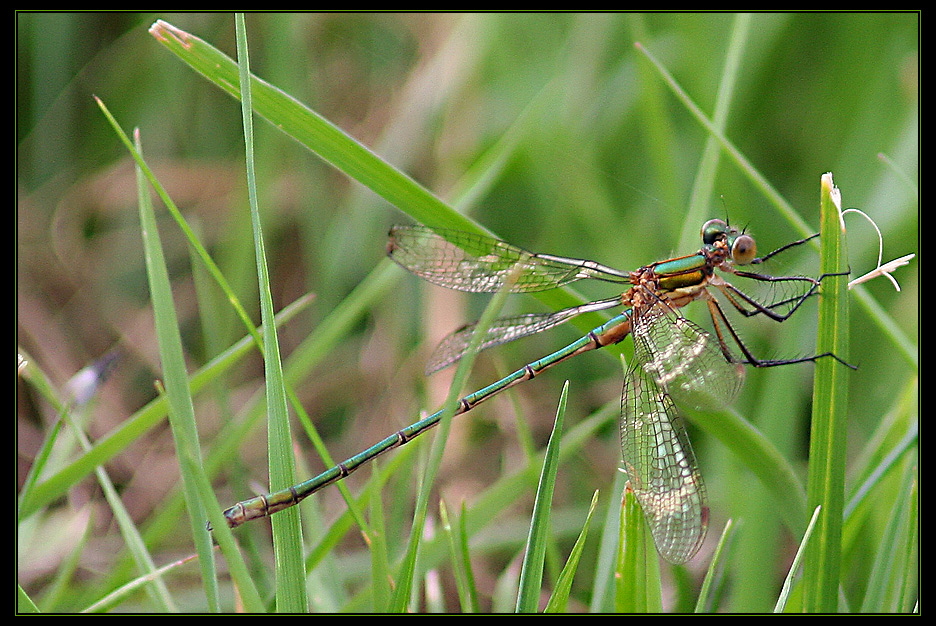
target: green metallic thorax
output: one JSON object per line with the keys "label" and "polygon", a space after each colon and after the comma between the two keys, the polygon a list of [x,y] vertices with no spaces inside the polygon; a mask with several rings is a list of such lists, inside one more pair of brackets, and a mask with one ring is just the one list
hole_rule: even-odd
{"label": "green metallic thorax", "polygon": [[665,261],[653,266],[654,273],[657,277],[658,285],[661,290],[668,291],[699,285],[703,283],[711,273],[710,261],[702,254],[695,254]]}

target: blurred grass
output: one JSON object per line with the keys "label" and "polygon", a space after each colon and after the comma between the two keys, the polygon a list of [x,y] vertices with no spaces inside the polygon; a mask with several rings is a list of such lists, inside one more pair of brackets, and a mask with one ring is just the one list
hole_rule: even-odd
{"label": "blurred grass", "polygon": [[[494,233],[527,249],[584,257],[626,270],[677,253],[688,212],[748,225],[764,252],[799,236],[759,188],[728,159],[720,159],[711,191],[688,204],[708,133],[674,97],[632,43],[638,39],[707,116],[713,117],[734,17],[730,15],[247,15],[253,73],[291,94]],[[131,163],[90,98],[98,94],[125,127],[139,126],[155,170],[245,303],[258,302],[243,180],[243,133],[237,103],[177,61],[145,31],[162,18],[234,56],[233,17],[225,14],[18,14],[18,342],[60,389],[68,377],[117,344],[128,354],[104,389],[87,430],[93,442],[107,436],[155,396],[152,381],[160,374],[141,254]],[[918,251],[918,16],[914,14],[754,14],[741,53],[723,133],[810,227],[817,229],[819,175],[832,170],[846,206],[858,206],[875,218],[885,236],[885,259]],[[382,259],[387,226],[407,218],[263,122],[257,122],[255,157],[275,308],[314,291],[313,311],[279,329],[285,370],[290,356]],[[454,296],[400,274],[366,314],[291,379],[333,457],[344,458],[416,419],[419,409],[436,410],[449,385],[420,375],[428,350],[444,334],[479,315],[486,299]],[[436,493],[469,516],[484,492],[526,464],[515,428],[519,411],[538,449],[544,448],[562,380],[571,379],[566,432],[621,393],[620,364],[594,353],[453,421]],[[90,472],[76,477],[67,497],[49,503],[19,525],[18,582],[41,610],[78,611],[136,577],[103,498]],[[741,521],[727,563],[731,589],[714,594],[718,610],[770,611],[799,541],[781,526],[785,504],[765,490],[721,445],[693,429],[693,442],[709,487],[712,543],[729,517]],[[853,307],[851,360],[861,367],[848,378],[849,490],[865,479],[917,422],[916,367],[862,307]],[[251,427],[232,449],[229,425],[256,423],[263,362],[254,354],[194,399],[201,440],[226,470],[215,483],[219,501],[233,503],[267,481],[263,428]],[[107,469],[158,567],[194,551],[181,516],[175,531],[147,534],[166,502],[177,497],[178,470],[165,422],[137,433],[107,460]],[[619,455],[612,411],[594,438],[565,458],[558,472],[551,525],[557,545],[547,552],[544,579],[549,589],[579,532],[595,489],[608,508]],[[735,408],[767,436],[805,478],[812,366],[752,372]],[[864,602],[872,567],[914,467],[914,445],[877,482],[845,522],[843,593],[852,609],[890,610]],[[192,266],[182,236],[157,209],[191,373],[245,335],[219,294],[196,299]],[[484,610],[525,540],[536,486],[511,494],[514,505],[497,514],[496,523],[469,527],[471,563]],[[310,574],[310,599],[314,610],[367,609],[369,559],[363,541],[352,532],[326,551]],[[810,354],[815,349],[815,304],[782,325],[741,321],[743,336],[765,358]],[[33,386],[18,381],[18,485],[23,481],[57,411]],[[903,292],[882,281],[866,285],[870,299],[890,317],[889,324],[918,346],[918,275],[916,262],[897,272]],[[385,539],[395,562],[412,518],[409,473],[398,465],[383,490]],[[473,380],[477,385],[575,337],[570,328],[479,357]],[[594,602],[600,531],[591,531],[567,602],[569,611],[602,605]],[[334,488],[302,507],[308,551],[347,509]],[[267,523],[257,522],[239,531],[262,594],[264,576],[272,576]],[[195,565],[169,576],[167,585],[181,610],[205,610]],[[860,225],[848,234],[854,275],[872,269],[878,241]],[[68,580],[56,576],[74,557],[68,527],[90,511],[96,521]],[[411,444],[380,463],[383,476],[391,464],[405,464],[422,454]],[[444,608],[459,605],[450,573],[443,568]],[[116,610],[156,610],[141,591]],[[322,469],[310,446],[299,446],[299,467]],[[816,273],[819,255],[805,253],[792,270]],[[512,299],[517,310],[543,310],[531,299]],[[223,578],[222,607],[237,605]],[[356,495],[370,469],[348,480]],[[689,564],[697,585],[707,559]]]}

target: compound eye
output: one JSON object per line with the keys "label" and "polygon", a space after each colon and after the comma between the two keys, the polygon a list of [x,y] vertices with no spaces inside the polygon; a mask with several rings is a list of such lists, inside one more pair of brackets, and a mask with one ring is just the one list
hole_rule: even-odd
{"label": "compound eye", "polygon": [[728,227],[727,223],[720,219],[711,219],[703,225],[701,232],[703,243],[710,246],[720,239],[725,237],[728,231]]}
{"label": "compound eye", "polygon": [[756,256],[756,244],[754,238],[749,235],[743,234],[736,238],[732,246],[731,255],[734,262],[739,265],[745,265],[751,263]]}

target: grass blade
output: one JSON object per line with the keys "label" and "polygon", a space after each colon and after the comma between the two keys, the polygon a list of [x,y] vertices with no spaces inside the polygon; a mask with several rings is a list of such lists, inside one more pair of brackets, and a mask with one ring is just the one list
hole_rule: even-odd
{"label": "grass blade", "polygon": [[[359,182],[417,221],[428,225],[472,232],[486,232],[480,226],[452,208],[410,177],[382,159],[363,144],[313,110],[264,80],[252,75],[251,84],[254,111],[272,124],[348,176]],[[159,20],[150,29],[151,34],[184,62],[231,96],[238,98],[236,65],[234,61],[200,38]],[[557,310],[586,301],[571,288],[564,288],[532,294],[541,301]],[[607,319],[590,312],[570,322],[585,332]],[[523,115],[517,124],[525,125]],[[615,347],[605,350],[613,355]]]}
{"label": "grass blade", "polygon": [[915,512],[917,500],[916,493],[915,467],[909,466],[903,476],[902,487],[894,507],[894,514],[890,517],[875,556],[867,589],[861,607],[861,612],[874,613],[891,613],[907,610],[904,594],[906,589],[913,580],[911,572],[915,572],[914,547],[917,542],[916,531],[918,523]]}
{"label": "grass blade", "polygon": [[17,585],[17,611],[20,613],[38,613],[40,612],[38,608],[23,588],[19,585]]}
{"label": "grass blade", "polygon": [[[219,506],[204,471],[195,421],[191,390],[185,366],[180,333],[174,307],[168,273],[162,251],[154,213],[139,170],[138,183],[140,190],[140,215],[148,280],[150,287],[170,422],[180,468],[188,513],[202,574],[203,584],[210,605],[217,610],[218,604],[213,552],[209,534],[204,524],[206,518],[217,517],[216,525],[221,519]],[[257,611],[261,608],[259,597],[233,544],[233,539],[228,531],[226,538],[219,540],[247,606]]]}
{"label": "grass blade", "polygon": [[542,577],[549,531],[550,510],[559,462],[559,453],[563,421],[567,402],[569,384],[567,380],[563,387],[552,432],[547,447],[534,507],[520,578],[520,585],[516,608],[517,612],[537,612],[542,583]]}
{"label": "grass blade", "polygon": [[[284,132],[312,150],[322,158],[389,201],[396,206],[404,209],[420,222],[437,226],[472,231],[478,230],[474,223],[453,211],[439,199],[407,176],[391,167],[361,143],[309,108],[302,105],[286,93],[255,76],[251,76],[252,105],[257,113],[270,121]],[[237,66],[231,59],[204,41],[159,19],[150,29],[152,35],[181,59],[232,96],[239,98]]]}
{"label": "grass blade", "polygon": [[[814,384],[807,497],[810,507],[822,506],[822,512],[814,541],[810,542],[806,554],[804,579],[805,609],[811,612],[835,612],[838,608],[845,482],[846,427],[849,369],[830,358],[817,360]],[[843,359],[848,359],[848,318],[847,275],[824,279],[819,308],[817,353],[831,352]],[[846,271],[848,266],[845,238],[840,217],[841,195],[833,183],[831,174],[825,174],[821,182],[822,244],[820,267],[822,274]]]}
{"label": "grass blade", "polygon": [[444,533],[449,550],[458,593],[460,608],[462,613],[478,613],[477,594],[470,562],[470,557],[464,523],[464,504],[459,519],[458,534],[453,530],[444,501],[440,501],[439,511]]}
{"label": "grass blade", "polygon": [[[696,245],[698,237],[698,224],[704,223],[710,214],[709,207],[713,192],[721,153],[716,137],[709,135],[695,176],[683,226],[679,241],[679,249],[691,250]],[[725,132],[732,96],[741,73],[740,67],[744,54],[751,21],[751,14],[737,14],[734,19],[734,24],[718,89],[712,123],[719,131]]]}
{"label": "grass blade", "polygon": [[698,614],[706,611],[707,603],[711,600],[714,593],[713,586],[722,556],[730,539],[731,539],[734,526],[733,520],[729,519],[726,523],[719,540],[708,567],[699,592],[694,610]]}
{"label": "grass blade", "polygon": [[798,570],[806,548],[821,512],[821,510],[818,506],[814,511],[813,515],[808,525],[796,554],[785,578],[781,591],[774,609],[774,613],[782,613],[786,605],[791,593],[793,580]]}
{"label": "grass blade", "polygon": [[589,526],[598,501],[598,490],[593,496],[582,530],[573,546],[568,559],[557,580],[555,589],[548,602],[544,612],[560,613],[565,611],[567,606],[572,584],[580,558],[584,549]]}
{"label": "grass blade", "polygon": [[[218,589],[210,538],[204,524],[206,506],[197,488],[195,474],[203,471],[191,393],[185,368],[181,337],[174,307],[168,273],[163,255],[154,213],[145,180],[137,167],[137,185],[140,217],[149,286],[153,309],[165,390],[169,405],[169,417],[182,478],[189,518],[202,572],[202,581],[209,607],[218,610]],[[136,140],[137,150],[141,151],[138,134]]]}
{"label": "grass blade", "polygon": [[[621,545],[620,536],[621,509],[628,476],[622,471],[616,471],[606,511],[601,524],[601,536],[598,548],[599,557],[594,568],[595,581],[592,590],[592,600],[589,609],[591,613],[608,613],[614,611],[615,590],[617,582],[616,574],[617,560]],[[615,403],[618,414],[620,410],[619,403]]]}
{"label": "grass blade", "polygon": [[509,275],[503,286],[490,300],[477,324],[476,329],[463,358],[459,362],[444,405],[444,412],[440,420],[430,454],[428,464],[417,496],[413,527],[411,531],[407,550],[400,572],[391,610],[398,612],[404,611],[408,603],[416,571],[416,559],[427,512],[429,494],[440,466],[453,415],[480,346],[487,329],[495,319],[503,307],[515,277]]}
{"label": "grass blade", "polygon": [[621,506],[620,545],[616,575],[615,613],[658,613],[662,611],[659,557],[641,508],[633,491],[628,486],[624,492],[624,499]]}
{"label": "grass blade", "polygon": [[808,226],[795,210],[744,155],[706,115],[678,83],[662,64],[641,44],[637,42],[636,47],[653,65],[674,94],[697,120],[720,143],[722,147],[737,165],[774,205],[802,237],[812,234]]}
{"label": "grass blade", "polygon": [[180,567],[197,556],[193,555],[165,565],[145,575],[131,581],[112,592],[90,606],[82,612],[89,613],[95,613],[107,611],[111,607],[117,604],[123,599],[132,596],[141,586],[155,581],[160,583],[164,575]]}
{"label": "grass blade", "polygon": [[[275,324],[270,281],[258,204],[253,149],[253,133],[248,48],[243,14],[237,14],[236,21],[239,78],[246,149],[246,169],[258,275],[261,313],[264,324],[264,356],[268,418],[268,444],[271,492],[286,488],[296,483],[296,476],[288,414],[285,385]],[[272,517],[273,537],[276,565],[276,607],[279,612],[304,612],[309,609],[305,586],[305,573],[302,555],[302,537],[298,509],[294,507],[282,515]]]}

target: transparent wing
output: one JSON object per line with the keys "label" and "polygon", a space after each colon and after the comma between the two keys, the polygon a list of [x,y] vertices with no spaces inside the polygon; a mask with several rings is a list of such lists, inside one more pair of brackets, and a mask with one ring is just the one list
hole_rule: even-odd
{"label": "transparent wing", "polygon": [[690,559],[701,545],[707,529],[708,513],[704,484],[682,419],[678,413],[674,401],[702,409],[723,409],[738,393],[744,378],[744,366],[726,358],[717,339],[664,303],[660,302],[635,313],[632,324],[635,352],[634,362],[627,375],[622,400],[622,450],[626,471],[649,524],[659,553],[670,562],[681,563]]}
{"label": "transparent wing", "polygon": [[[572,307],[551,313],[539,314],[527,314],[501,318],[492,323],[480,345],[479,350],[485,349],[538,333],[559,325],[582,313],[607,309],[621,304],[621,298],[617,297]],[[457,362],[464,356],[475,333],[476,325],[472,324],[461,328],[446,337],[433,352],[426,367],[426,375],[434,373]]]}
{"label": "transparent wing", "polygon": [[709,512],[704,484],[683,423],[671,398],[651,378],[639,363],[634,363],[626,376],[622,402],[621,436],[624,465],[632,486],[650,527],[657,549],[666,560],[674,564],[684,563],[694,556],[703,542],[707,529]]}
{"label": "transparent wing", "polygon": [[635,359],[654,382],[674,398],[677,403],[703,410],[722,410],[733,401],[742,386],[745,372],[743,364],[727,360],[716,338],[669,307],[661,303],[635,317],[634,324]]}
{"label": "transparent wing", "polygon": [[388,255],[405,269],[430,282],[445,287],[466,292],[497,292],[520,263],[521,269],[511,288],[511,292],[531,292],[547,290],[585,278],[592,278],[624,284],[630,280],[627,274],[591,261],[531,253],[493,238],[473,233],[442,229],[433,230],[422,226],[396,226],[391,229],[387,246]]}

